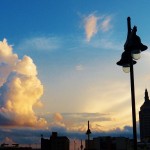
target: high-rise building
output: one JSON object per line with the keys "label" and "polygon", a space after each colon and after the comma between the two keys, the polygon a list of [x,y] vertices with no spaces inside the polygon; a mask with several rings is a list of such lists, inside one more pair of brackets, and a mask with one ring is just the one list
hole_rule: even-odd
{"label": "high-rise building", "polygon": [[145,100],[143,104],[140,108],[139,115],[140,131],[140,135],[141,141],[143,141],[150,140],[150,102],[147,89],[145,91]]}
{"label": "high-rise building", "polygon": [[69,139],[65,136],[59,136],[58,137],[57,132],[52,132],[52,136],[51,134],[50,139],[44,139],[42,135],[41,140],[41,150],[69,150]]}

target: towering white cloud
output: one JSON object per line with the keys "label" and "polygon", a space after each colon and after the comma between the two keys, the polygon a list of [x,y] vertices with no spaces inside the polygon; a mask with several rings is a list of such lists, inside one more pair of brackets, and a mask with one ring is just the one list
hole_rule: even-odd
{"label": "towering white cloud", "polygon": [[0,116],[1,120],[0,124],[3,125],[8,125],[12,126],[13,125],[39,127],[45,126],[47,123],[45,119],[37,117],[33,109],[33,106],[37,106],[37,105],[40,101],[40,97],[42,96],[43,92],[43,86],[40,81],[37,77],[37,72],[36,67],[31,58],[27,56],[24,56],[23,59],[18,59],[18,58],[17,54],[13,54],[12,47],[8,45],[6,40],[3,40],[0,44]]}

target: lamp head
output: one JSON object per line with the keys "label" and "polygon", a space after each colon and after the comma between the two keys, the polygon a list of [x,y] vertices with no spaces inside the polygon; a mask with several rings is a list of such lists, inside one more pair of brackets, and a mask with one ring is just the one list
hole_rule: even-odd
{"label": "lamp head", "polygon": [[[120,62],[119,60],[117,63],[117,65],[124,67],[130,67],[130,65],[131,53],[126,51],[124,51],[121,56]],[[133,61],[133,65],[136,64],[136,61],[132,60]]]}
{"label": "lamp head", "polygon": [[136,35],[137,28],[138,27],[134,26],[131,33],[128,37],[124,46],[125,51],[129,51],[134,54],[137,54],[141,52],[141,51],[145,51],[148,47],[145,45],[141,43],[141,41],[140,37]]}
{"label": "lamp head", "polygon": [[122,68],[125,73],[129,73],[130,71],[130,64],[131,62],[129,61],[132,61],[133,65],[136,64],[136,61],[132,59],[131,54],[131,52],[124,51],[122,54],[120,61],[117,62],[117,65],[122,66]]}

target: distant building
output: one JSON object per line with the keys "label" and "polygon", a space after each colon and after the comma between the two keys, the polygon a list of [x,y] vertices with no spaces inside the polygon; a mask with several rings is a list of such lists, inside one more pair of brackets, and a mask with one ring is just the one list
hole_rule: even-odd
{"label": "distant building", "polygon": [[41,150],[69,150],[69,143],[70,143],[69,139],[65,136],[59,136],[58,137],[57,132],[52,132],[52,134],[50,138],[51,139],[43,139],[45,138],[41,137]]}
{"label": "distant building", "polygon": [[30,147],[20,147],[19,144],[13,144],[11,145],[4,143],[0,145],[0,150],[32,150],[32,148]]}
{"label": "distant building", "polygon": [[122,137],[115,137],[105,136],[101,136],[103,137],[97,137],[92,139],[94,140],[90,140],[89,143],[89,149],[86,147],[87,145],[87,140],[85,141],[85,150],[129,150],[128,149],[130,145],[130,142],[128,138]]}
{"label": "distant building", "polygon": [[96,150],[95,147],[95,141],[93,140],[85,140],[85,149],[83,150]]}
{"label": "distant building", "polygon": [[145,91],[145,100],[143,104],[140,108],[139,116],[140,130],[140,135],[141,141],[145,141],[150,142],[150,102],[147,89]]}

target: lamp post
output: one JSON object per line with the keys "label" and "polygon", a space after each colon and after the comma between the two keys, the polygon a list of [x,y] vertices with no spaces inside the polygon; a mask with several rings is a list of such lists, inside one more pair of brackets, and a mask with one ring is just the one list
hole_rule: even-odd
{"label": "lamp post", "polygon": [[136,35],[137,29],[137,28],[135,25],[132,30],[131,27],[131,20],[129,16],[127,19],[127,24],[128,30],[127,39],[124,45],[124,52],[122,54],[120,61],[117,62],[117,66],[118,65],[123,67],[123,71],[127,73],[130,72],[130,76],[131,92],[131,96],[132,114],[132,118],[133,130],[133,134],[134,150],[137,150],[137,138],[136,121],[136,114],[135,101],[135,97],[134,80],[134,70],[133,65],[137,63],[136,62],[135,60],[138,60],[140,58],[140,54],[141,52],[146,50],[148,47],[142,44],[141,41],[140,37]]}
{"label": "lamp post", "polygon": [[74,140],[74,150],[76,150],[76,142]]}
{"label": "lamp post", "polygon": [[81,145],[80,146],[81,150],[83,149],[82,140],[81,141]]}

